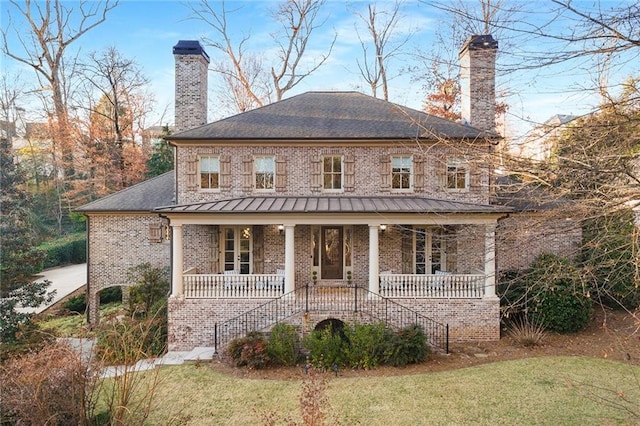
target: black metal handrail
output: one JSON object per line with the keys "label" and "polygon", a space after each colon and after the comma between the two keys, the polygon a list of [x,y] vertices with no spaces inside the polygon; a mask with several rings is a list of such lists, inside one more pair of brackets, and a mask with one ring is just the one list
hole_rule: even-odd
{"label": "black metal handrail", "polygon": [[323,287],[307,284],[255,308],[249,310],[240,315],[223,322],[214,324],[214,345],[217,354],[233,339],[244,336],[251,331],[259,331],[269,328],[298,314],[303,313],[328,311],[337,312],[352,312],[367,315],[375,320],[383,322],[392,328],[397,330],[415,324],[420,325],[427,336],[431,345],[448,353],[448,324],[443,324],[425,316],[410,308],[358,286],[339,286]]}

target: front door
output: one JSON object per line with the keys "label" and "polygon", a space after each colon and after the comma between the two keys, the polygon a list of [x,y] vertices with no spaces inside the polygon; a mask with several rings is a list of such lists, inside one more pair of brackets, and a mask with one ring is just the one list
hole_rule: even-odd
{"label": "front door", "polygon": [[321,228],[321,244],[320,248],[321,254],[321,279],[343,279],[344,258],[343,257],[343,227],[328,226]]}
{"label": "front door", "polygon": [[252,227],[228,227],[223,229],[223,270],[228,271],[235,270],[242,274],[248,274],[252,273],[251,268],[251,245],[252,241],[251,236]]}

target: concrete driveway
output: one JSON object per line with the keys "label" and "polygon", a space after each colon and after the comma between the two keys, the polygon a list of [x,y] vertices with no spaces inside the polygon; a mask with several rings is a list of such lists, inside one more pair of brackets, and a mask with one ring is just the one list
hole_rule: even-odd
{"label": "concrete driveway", "polygon": [[48,307],[85,285],[87,280],[87,264],[83,263],[62,267],[48,269],[40,273],[35,281],[41,282],[46,279],[52,282],[49,291],[56,289],[56,294],[54,300],[49,304],[44,304],[36,308],[20,308],[19,311],[24,312],[40,313]]}

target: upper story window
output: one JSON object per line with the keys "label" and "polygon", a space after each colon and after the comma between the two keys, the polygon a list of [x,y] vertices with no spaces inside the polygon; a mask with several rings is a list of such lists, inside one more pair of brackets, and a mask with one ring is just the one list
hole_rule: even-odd
{"label": "upper story window", "polygon": [[469,187],[469,168],[467,163],[463,161],[459,160],[449,160],[447,163],[446,188],[449,190],[467,190]]}
{"label": "upper story window", "polygon": [[254,163],[255,187],[258,190],[274,190],[275,174],[275,160],[274,156],[261,156],[255,158]]}
{"label": "upper story window", "polygon": [[200,189],[219,189],[220,185],[220,162],[219,157],[207,156],[201,156],[200,159]]}
{"label": "upper story window", "polygon": [[391,158],[392,176],[392,189],[403,189],[407,190],[412,188],[412,156],[395,156]]}
{"label": "upper story window", "polygon": [[323,189],[328,190],[339,190],[343,189],[343,160],[342,156],[325,156],[323,159]]}

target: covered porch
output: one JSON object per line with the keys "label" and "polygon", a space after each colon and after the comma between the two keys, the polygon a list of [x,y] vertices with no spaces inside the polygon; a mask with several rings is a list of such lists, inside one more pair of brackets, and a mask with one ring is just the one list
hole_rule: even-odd
{"label": "covered porch", "polygon": [[318,288],[359,287],[382,297],[404,299],[466,299],[495,298],[495,225],[504,212],[491,206],[407,197],[251,197],[183,206],[172,206],[156,210],[170,221],[172,240],[172,297],[188,299],[271,299],[294,293],[295,288],[310,286]]}

